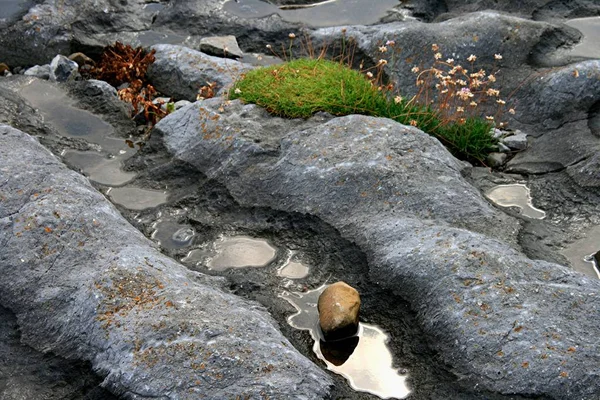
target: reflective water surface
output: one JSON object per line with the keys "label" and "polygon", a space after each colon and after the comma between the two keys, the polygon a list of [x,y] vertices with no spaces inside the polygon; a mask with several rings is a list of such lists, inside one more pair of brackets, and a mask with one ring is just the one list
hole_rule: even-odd
{"label": "reflective water surface", "polygon": [[600,250],[600,226],[597,226],[586,232],[585,237],[574,242],[561,252],[568,260],[572,268],[593,278],[600,278],[600,272],[598,269],[598,257],[594,257]]}
{"label": "reflective water surface", "polygon": [[511,184],[509,185],[500,185],[493,188],[485,194],[486,197],[498,205],[505,207],[518,207],[523,216],[534,219],[544,219],[547,213],[533,206],[529,188],[523,184]]}
{"label": "reflective water surface", "polygon": [[183,262],[196,264],[203,263],[210,269],[218,271],[222,271],[232,268],[261,267],[265,267],[275,260],[277,253],[277,249],[270,244],[267,240],[243,236],[234,236],[232,237],[224,237],[214,242],[212,245],[205,248],[192,250],[188,254],[182,261]]}
{"label": "reflective water surface", "polygon": [[21,89],[20,94],[35,108],[39,111],[46,121],[56,129],[60,135],[72,138],[82,139],[89,143],[96,145],[98,151],[83,151],[67,150],[64,154],[65,162],[79,169],[94,182],[110,186],[121,186],[137,177],[135,173],[123,171],[122,166],[123,161],[132,156],[136,150],[128,146],[124,139],[113,137],[115,132],[112,126],[93,113],[72,106],[73,102],[64,91],[47,82],[32,78],[32,81]]}
{"label": "reflective water surface", "polygon": [[286,300],[296,308],[297,313],[288,318],[288,323],[295,328],[302,330],[308,330],[315,341],[313,349],[318,358],[324,361],[328,369],[345,377],[354,390],[371,393],[385,399],[404,399],[411,393],[406,383],[407,375],[399,372],[393,365],[392,355],[387,345],[388,335],[378,327],[370,324],[360,323],[359,331],[357,336],[334,342],[324,342],[318,324],[318,316],[317,305],[319,296],[328,285],[324,285],[316,289],[305,293],[285,292],[279,296]]}
{"label": "reflective water surface", "polygon": [[142,210],[156,207],[167,202],[168,198],[168,193],[161,191],[131,187],[121,187],[119,188],[110,188],[107,193],[111,200],[113,202],[131,210]]}
{"label": "reflective water surface", "polygon": [[566,21],[565,24],[577,29],[583,34],[583,38],[569,53],[570,55],[575,56],[597,59],[600,59],[600,16],[597,17],[581,18]]}
{"label": "reflective water surface", "polygon": [[223,9],[228,12],[242,18],[260,18],[275,14],[279,14],[285,21],[301,23],[309,26],[318,27],[349,25],[367,25],[377,23],[384,17],[396,6],[400,4],[400,0],[379,0],[375,1],[353,0],[346,0],[324,1],[309,7],[285,7],[281,8],[267,2],[259,0],[230,0],[224,4]]}

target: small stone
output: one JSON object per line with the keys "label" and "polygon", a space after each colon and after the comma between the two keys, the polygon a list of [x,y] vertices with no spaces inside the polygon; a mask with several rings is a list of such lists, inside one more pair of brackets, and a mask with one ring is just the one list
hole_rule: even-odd
{"label": "small stone", "polygon": [[500,141],[497,145],[499,152],[506,153],[512,152],[511,151],[511,149],[507,146],[501,142]]}
{"label": "small stone", "polygon": [[69,58],[69,60],[76,62],[80,67],[86,65],[94,65],[95,63],[94,61],[83,53],[79,52],[71,54],[68,58]]}
{"label": "small stone", "polygon": [[490,153],[487,158],[487,163],[489,167],[495,168],[499,167],[505,164],[507,160],[507,154],[503,153]]}
{"label": "small stone", "polygon": [[494,138],[497,139],[501,138],[504,134],[504,132],[499,129],[495,128],[494,128],[491,133]]}
{"label": "small stone", "polygon": [[76,74],[78,70],[79,65],[75,62],[62,55],[57,55],[52,61],[50,65],[50,80],[58,82],[64,82],[73,78]]}
{"label": "small stone", "polygon": [[177,110],[186,106],[190,104],[193,104],[189,101],[185,100],[181,100],[176,102],[175,101],[174,108],[175,106],[175,110]]}
{"label": "small stone", "polygon": [[26,70],[25,69],[24,75],[33,76],[42,79],[48,80],[50,77],[50,65],[46,64],[41,66],[37,65]]}
{"label": "small stone", "polygon": [[358,329],[360,305],[360,297],[358,291],[344,282],[336,282],[325,289],[318,299],[319,323],[326,341],[346,338],[355,335]]}
{"label": "small stone", "polygon": [[4,75],[6,71],[9,71],[10,73],[10,70],[7,64],[3,63],[0,63],[0,75]]}
{"label": "small stone", "polygon": [[234,58],[239,58],[243,57],[243,53],[238,44],[235,36],[229,35],[228,36],[210,37],[201,39],[200,44],[200,50],[207,54],[219,57]]}
{"label": "small stone", "polygon": [[516,131],[516,134],[502,139],[502,142],[511,149],[516,150],[526,150],[528,142],[527,139],[527,134],[520,131]]}

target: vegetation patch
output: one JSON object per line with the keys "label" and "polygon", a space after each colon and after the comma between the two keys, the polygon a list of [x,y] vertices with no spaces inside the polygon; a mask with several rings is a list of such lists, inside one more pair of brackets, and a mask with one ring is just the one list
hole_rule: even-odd
{"label": "vegetation patch", "polygon": [[[465,115],[464,110],[473,99],[475,91],[467,93],[462,86],[456,85],[452,95],[448,95],[449,90],[438,95],[436,99],[447,97],[444,103],[434,109],[430,100],[424,105],[417,96],[407,100],[398,95],[394,95],[392,84],[382,84],[382,70],[386,60],[381,60],[373,72],[353,70],[344,63],[321,59],[300,58],[282,64],[251,70],[230,89],[230,98],[260,105],[276,116],[291,118],[307,118],[320,111],[327,112],[337,116],[356,114],[390,118],[400,123],[415,126],[439,139],[456,156],[462,159],[484,161],[487,154],[495,150],[497,142],[490,132],[494,126],[493,119]],[[418,81],[424,82],[423,72],[435,79],[435,75],[450,76],[436,71],[419,71]],[[453,103],[467,101],[465,106]],[[454,112],[447,112],[452,107]]]}

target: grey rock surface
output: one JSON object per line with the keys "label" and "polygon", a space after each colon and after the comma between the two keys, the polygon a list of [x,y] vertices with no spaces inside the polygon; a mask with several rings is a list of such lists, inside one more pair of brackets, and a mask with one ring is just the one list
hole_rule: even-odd
{"label": "grey rock surface", "polygon": [[514,150],[526,150],[528,142],[527,139],[527,134],[520,132],[516,132],[515,134],[504,138],[501,140],[503,144]]}
{"label": "grey rock surface", "polygon": [[216,83],[215,93],[224,93],[241,74],[251,69],[252,66],[235,61],[211,56],[182,46],[172,45],[158,45],[153,47],[156,52],[156,61],[150,65],[147,75],[152,84],[161,92],[177,100],[195,101],[200,88],[214,82]]}
{"label": "grey rock surface", "polygon": [[507,159],[507,154],[503,153],[490,153],[487,158],[486,161],[489,166],[493,168],[502,167],[500,166],[504,165]]}
{"label": "grey rock surface", "polygon": [[103,384],[114,393],[127,398],[197,398],[224,399],[238,396],[282,398],[326,398],[331,382],[325,373],[297,352],[278,330],[274,321],[258,304],[238,298],[221,290],[222,280],[190,271],[159,252],[153,244],[124,220],[115,208],[80,175],[69,170],[31,137],[7,126],[0,126],[0,169],[0,268],[3,278],[0,284],[0,303],[16,314],[23,342],[38,350],[90,362],[97,373],[105,378]]}
{"label": "grey rock surface", "polygon": [[69,80],[73,79],[78,71],[78,64],[66,57],[61,55],[56,55],[58,56],[54,57],[50,64],[50,73],[49,80],[57,82],[65,82]]}
{"label": "grey rock surface", "polygon": [[598,325],[600,283],[556,264],[528,259],[513,247],[515,221],[491,207],[461,176],[462,166],[434,139],[416,129],[398,124],[390,120],[359,116],[340,117],[317,126],[292,129],[284,124],[270,130],[257,108],[233,102],[221,114],[222,99],[214,99],[196,103],[165,118],[156,127],[166,146],[177,158],[193,165],[208,176],[224,184],[239,204],[314,215],[336,228],[346,238],[357,244],[367,255],[372,279],[410,302],[433,348],[437,350],[442,361],[474,385],[500,393],[568,399],[574,398],[593,399],[600,395]]}
{"label": "grey rock surface", "polygon": [[210,37],[202,38],[200,42],[200,50],[207,54],[219,57],[234,58],[240,58],[244,55],[238,44],[235,36],[231,35],[224,36]]}
{"label": "grey rock surface", "polygon": [[46,64],[41,66],[37,65],[32,67],[25,70],[24,75],[33,76],[37,77],[38,78],[47,80],[50,79],[50,64]]}
{"label": "grey rock surface", "polygon": [[7,309],[0,307],[0,398],[4,400],[61,399],[115,400],[116,398],[99,386],[101,379],[93,373],[90,366],[84,363],[69,361],[51,354],[43,354],[21,343],[18,323],[14,315]]}

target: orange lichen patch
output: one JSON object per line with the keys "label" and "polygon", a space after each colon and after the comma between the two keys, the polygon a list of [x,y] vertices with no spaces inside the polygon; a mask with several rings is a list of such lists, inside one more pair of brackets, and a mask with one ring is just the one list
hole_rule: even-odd
{"label": "orange lichen patch", "polygon": [[561,373],[560,371],[560,377],[567,378],[569,376],[567,372],[566,371],[562,371]]}
{"label": "orange lichen patch", "polygon": [[145,274],[141,272],[132,273],[128,271],[119,271],[117,276],[95,283],[95,287],[102,293],[103,297],[97,309],[97,320],[103,322],[102,326],[106,329],[112,325],[120,326],[117,317],[126,317],[133,309],[148,310],[160,306],[165,302],[165,298],[159,294],[159,290],[163,287],[162,283],[154,277]]}
{"label": "orange lichen patch", "polygon": [[572,353],[576,352],[576,348],[574,347],[569,347],[567,351],[567,352]]}

